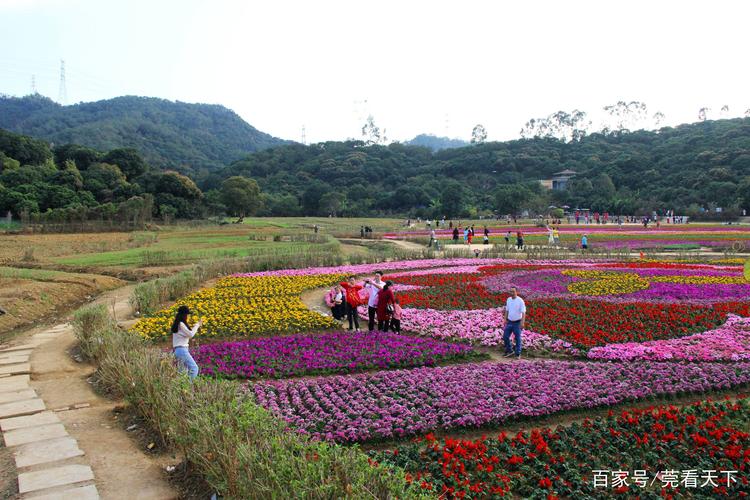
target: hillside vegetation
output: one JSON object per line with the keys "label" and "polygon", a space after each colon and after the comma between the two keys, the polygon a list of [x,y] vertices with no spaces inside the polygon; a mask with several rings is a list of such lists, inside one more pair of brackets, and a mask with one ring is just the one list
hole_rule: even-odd
{"label": "hillside vegetation", "polygon": [[[708,121],[651,131],[596,133],[567,142],[553,138],[533,138],[502,142],[488,142],[433,152],[430,148],[394,143],[386,146],[355,141],[281,145],[252,153],[221,168],[205,169],[205,155],[195,158],[179,144],[165,140],[178,159],[155,163],[138,147],[99,150],[74,144],[51,145],[45,140],[0,130],[0,214],[9,211],[45,221],[80,221],[94,218],[112,225],[126,223],[134,228],[155,215],[166,221],[176,218],[197,218],[209,215],[336,216],[470,217],[480,215],[519,213],[527,209],[532,214],[545,213],[551,205],[587,208],[613,214],[648,214],[672,209],[690,217],[734,218],[750,208],[750,118]],[[185,137],[210,137],[219,144],[226,136],[214,132],[200,120],[169,115],[185,130]],[[553,191],[543,188],[539,181],[567,168],[577,173],[565,191]],[[161,135],[144,131],[143,140],[155,144]],[[27,123],[19,112],[2,119],[16,123]],[[26,98],[25,102],[56,107],[42,99]],[[86,130],[94,125],[78,126],[73,121],[69,129]],[[72,134],[63,127],[55,134]],[[107,102],[129,102],[129,97]],[[164,166],[179,163],[178,169]]]}
{"label": "hillside vegetation", "polygon": [[101,101],[62,106],[43,96],[33,95],[20,98],[0,96],[0,128],[46,140],[58,144],[74,143],[103,151],[119,148],[135,148],[153,167],[177,169],[192,176],[203,170],[212,170],[239,159],[251,152],[286,142],[255,129],[232,111],[220,105],[192,104],[145,97],[127,96]]}

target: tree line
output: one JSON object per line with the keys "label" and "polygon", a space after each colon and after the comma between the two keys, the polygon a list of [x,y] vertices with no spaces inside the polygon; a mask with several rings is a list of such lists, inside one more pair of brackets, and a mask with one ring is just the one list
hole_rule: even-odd
{"label": "tree line", "polygon": [[[312,145],[290,144],[256,152],[219,170],[194,174],[193,178],[173,170],[152,166],[134,148],[116,148],[105,152],[74,144],[51,146],[45,141],[0,130],[0,210],[41,220],[95,218],[112,221],[156,217],[163,220],[199,218],[215,215],[258,215],[281,216],[314,215],[352,216],[457,217],[528,212],[545,213],[550,206],[566,206],[616,214],[643,214],[667,210],[695,217],[714,215],[720,206],[722,216],[733,217],[750,208],[750,118],[706,121],[653,131],[595,133],[575,138],[537,137],[504,142],[476,142],[469,146],[432,152],[429,148],[395,143],[387,145],[359,141],[327,142]],[[577,172],[564,191],[549,191],[538,181],[566,169]]]}

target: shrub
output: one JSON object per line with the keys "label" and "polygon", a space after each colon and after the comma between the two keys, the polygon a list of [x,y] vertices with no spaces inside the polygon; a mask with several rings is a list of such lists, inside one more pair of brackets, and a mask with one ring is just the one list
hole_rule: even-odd
{"label": "shrub", "polygon": [[76,337],[79,342],[81,352],[86,359],[93,360],[98,359],[102,344],[102,335],[114,327],[115,323],[107,310],[106,306],[102,304],[84,306],[75,312],[72,323]]}

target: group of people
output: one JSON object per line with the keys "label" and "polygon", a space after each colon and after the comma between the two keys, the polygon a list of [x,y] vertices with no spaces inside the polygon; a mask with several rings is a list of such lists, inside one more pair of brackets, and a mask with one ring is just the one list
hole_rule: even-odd
{"label": "group of people", "polygon": [[[334,318],[339,321],[348,321],[349,330],[360,331],[358,307],[366,304],[368,312],[368,331],[374,331],[377,319],[377,329],[384,332],[389,331],[400,332],[400,323],[402,311],[398,300],[393,291],[393,281],[382,281],[383,273],[380,271],[376,271],[374,279],[365,279],[363,284],[357,283],[354,275],[346,281],[337,284],[329,293],[332,304],[331,313]],[[364,288],[368,292],[367,297],[363,298],[361,292]]]}
{"label": "group of people", "polygon": [[[452,238],[454,243],[458,243],[462,233],[463,237],[464,244],[472,244],[475,236],[475,229],[474,224],[463,229],[459,226],[453,227]],[[484,225],[483,234],[483,244],[489,244],[489,236],[490,232],[488,227]]]}

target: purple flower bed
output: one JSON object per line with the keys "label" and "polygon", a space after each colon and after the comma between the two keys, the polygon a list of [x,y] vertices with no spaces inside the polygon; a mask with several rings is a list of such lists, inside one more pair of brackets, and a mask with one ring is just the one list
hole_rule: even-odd
{"label": "purple flower bed", "polygon": [[299,430],[320,439],[342,442],[352,442],[403,437],[440,429],[452,429],[497,424],[510,419],[546,415],[562,411],[611,405],[652,396],[725,389],[750,382],[750,362],[725,363],[617,362],[602,363],[571,361],[521,361],[512,363],[479,363],[437,368],[423,368],[300,380],[273,381],[254,384],[257,402]]}
{"label": "purple flower bed", "polygon": [[347,373],[375,368],[380,369],[422,366],[432,366],[439,362],[463,359],[480,359],[484,357],[467,345],[449,343],[427,338],[420,338],[382,332],[329,332],[317,334],[304,334],[237,341],[203,345],[193,350],[193,355],[203,374],[226,378],[284,377],[315,374]]}
{"label": "purple flower bed", "polygon": [[[640,300],[667,302],[716,302],[743,299],[750,296],[750,284],[706,284],[700,285],[652,281],[647,289],[627,294],[603,296],[596,296],[594,300],[617,302]],[[512,271],[486,278],[481,282],[492,292],[502,292],[515,285],[523,297],[531,299],[538,298],[568,298],[579,297],[568,290],[568,285],[574,281],[572,277],[561,274],[562,269],[544,269],[531,271]],[[597,267],[596,271],[611,271],[626,274],[636,274],[646,279],[658,276],[681,276],[742,277],[742,270],[729,269],[632,269]]]}

